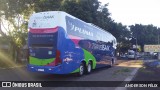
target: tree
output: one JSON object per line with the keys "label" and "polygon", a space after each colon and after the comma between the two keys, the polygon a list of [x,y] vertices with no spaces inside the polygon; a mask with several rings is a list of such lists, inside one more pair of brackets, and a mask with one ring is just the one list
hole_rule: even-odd
{"label": "tree", "polygon": [[62,1],[65,1],[63,0],[32,0],[33,2],[32,3],[34,8],[33,8],[35,12],[49,11],[56,11],[60,9]]}
{"label": "tree", "polygon": [[120,54],[121,52],[124,53],[128,51],[128,48],[129,50],[131,46],[130,39],[131,34],[127,27],[128,26],[125,26],[120,23],[112,23],[115,25],[111,25],[111,27],[110,31],[116,38],[118,42],[117,49],[117,50]]}
{"label": "tree", "polygon": [[64,11],[84,21],[89,23],[93,23],[95,21],[92,21],[96,18],[95,14],[96,15],[97,10],[99,6],[99,2],[96,0],[65,0],[62,4],[60,10]]}
{"label": "tree", "polygon": [[143,48],[145,44],[157,44],[159,42],[158,39],[159,32],[160,30],[156,27],[152,25],[146,25],[138,24],[134,24],[136,25],[131,25],[130,28],[132,34],[132,38],[131,43],[134,44],[135,44],[135,40],[137,39],[138,46],[139,45],[140,45],[143,52]]}
{"label": "tree", "polygon": [[[23,12],[30,8],[29,5],[31,0],[25,1],[27,0],[1,0],[0,3],[0,19],[1,25],[2,27],[3,25],[4,30],[2,30],[1,26],[0,28],[0,35],[1,33],[2,37],[7,38],[5,39],[9,42],[10,48],[10,54],[14,57],[12,58],[17,58],[16,53],[18,53],[20,48],[24,45],[26,44],[27,32],[27,24],[25,23],[24,22],[27,16],[30,12],[26,12],[26,13]],[[8,25],[4,25],[5,22]]]}

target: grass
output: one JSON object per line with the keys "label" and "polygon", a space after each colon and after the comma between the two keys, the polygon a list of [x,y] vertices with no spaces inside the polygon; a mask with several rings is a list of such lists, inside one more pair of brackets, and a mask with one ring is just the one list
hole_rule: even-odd
{"label": "grass", "polygon": [[154,74],[154,71],[149,70],[144,67],[142,68],[141,69],[140,67],[139,72],[147,74]]}
{"label": "grass", "polygon": [[134,81],[160,81],[160,76],[159,78],[160,74],[160,68],[154,67],[150,67],[148,64],[150,63],[145,63],[143,67],[139,69],[139,70],[136,76],[133,80]]}

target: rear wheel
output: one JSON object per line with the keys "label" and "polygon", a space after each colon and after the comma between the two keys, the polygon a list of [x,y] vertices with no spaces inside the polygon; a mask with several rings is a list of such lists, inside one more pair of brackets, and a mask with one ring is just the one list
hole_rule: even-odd
{"label": "rear wheel", "polygon": [[90,61],[87,66],[87,73],[91,73],[92,69],[92,63]]}

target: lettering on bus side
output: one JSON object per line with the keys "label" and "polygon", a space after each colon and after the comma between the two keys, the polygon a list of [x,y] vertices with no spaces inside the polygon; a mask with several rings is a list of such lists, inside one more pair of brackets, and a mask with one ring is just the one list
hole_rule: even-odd
{"label": "lettering on bus side", "polygon": [[102,44],[103,45],[95,44],[97,43],[92,43],[91,46],[92,44],[91,49],[95,49],[105,51],[109,51],[110,46]]}
{"label": "lettering on bus side", "polygon": [[93,37],[93,33],[82,28],[75,26],[73,23],[69,22],[71,26],[71,31],[73,31],[86,35]]}
{"label": "lettering on bus side", "polygon": [[66,17],[66,21],[67,29],[67,33],[70,35],[72,35],[87,39],[93,39],[95,36],[93,32],[94,32],[94,31],[88,28],[90,27],[86,24],[85,24],[82,22],[76,19],[73,19],[67,16]]}
{"label": "lettering on bus side", "polygon": [[97,50],[106,51],[110,51],[111,47],[111,45],[109,43],[101,44],[95,42],[90,40],[81,40],[79,43],[80,46],[87,50],[89,49],[92,50]]}
{"label": "lettering on bus side", "polygon": [[38,16],[34,18],[37,20],[51,19],[55,17],[52,15],[45,16],[47,15],[43,16]]}
{"label": "lettering on bus side", "polygon": [[54,16],[44,16],[43,19],[49,19],[54,18]]}

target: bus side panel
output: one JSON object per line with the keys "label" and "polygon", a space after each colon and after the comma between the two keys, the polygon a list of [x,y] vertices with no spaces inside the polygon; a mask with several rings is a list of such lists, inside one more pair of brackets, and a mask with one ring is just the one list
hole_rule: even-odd
{"label": "bus side panel", "polygon": [[113,40],[113,36],[110,34],[104,31],[99,28],[97,28],[94,26],[90,24],[84,22],[78,19],[67,16],[64,18],[66,19],[67,33],[68,34],[71,36],[73,36],[71,39],[73,40],[79,38],[81,39],[77,42],[75,42],[75,44],[77,43],[79,47],[81,47],[84,51],[88,53],[84,53],[85,61],[88,61],[88,59],[93,59],[92,57],[94,57],[94,59],[93,61],[96,60],[96,67],[100,67],[108,65],[112,64],[111,63],[112,58],[113,60],[114,55]]}
{"label": "bus side panel", "polygon": [[60,50],[61,54],[61,56],[60,56],[62,60],[62,68],[61,72],[63,72],[65,74],[69,73],[78,72],[78,69],[80,64],[83,59],[84,61],[84,53],[83,49],[77,46],[76,45],[68,36],[65,32],[63,28],[61,27],[59,27],[58,34],[59,32],[58,37],[58,42],[57,49]]}
{"label": "bus side panel", "polygon": [[96,68],[106,66],[106,65],[110,65],[110,63],[114,56],[114,49],[111,43],[103,43],[105,42],[101,43],[103,42],[100,43],[95,41],[89,40],[81,40],[79,43],[80,46],[88,52],[92,54],[96,61]]}
{"label": "bus side panel", "polygon": [[[103,46],[103,44],[98,44],[97,42],[90,40],[82,40],[74,39],[70,37],[65,33],[63,28],[60,27],[59,30],[59,35],[58,44],[59,44],[57,48],[61,51],[61,57],[63,61],[62,65],[63,69],[63,72],[66,73],[71,72],[69,73],[78,72],[81,61],[85,61],[87,66],[89,60],[91,60],[93,63],[93,69],[104,66],[109,65],[112,58],[113,56],[114,58],[113,52],[114,54],[114,49],[110,43],[105,43],[106,46]],[[97,45],[101,45],[99,47],[94,45],[97,43]],[[76,42],[78,43],[75,43]]]}

